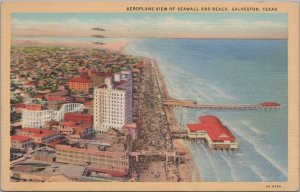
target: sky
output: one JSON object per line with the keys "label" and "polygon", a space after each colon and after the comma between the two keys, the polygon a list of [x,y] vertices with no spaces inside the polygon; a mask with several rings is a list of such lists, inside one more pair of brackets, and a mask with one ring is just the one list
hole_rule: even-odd
{"label": "sky", "polygon": [[[12,33],[13,37],[23,36],[28,36],[33,37],[37,36],[50,37],[89,37],[92,35],[102,35],[106,37],[127,38],[125,37],[140,38],[239,38],[262,39],[287,39],[287,13],[14,13],[12,16]],[[96,27],[104,29],[106,31],[96,31],[91,29]]]}

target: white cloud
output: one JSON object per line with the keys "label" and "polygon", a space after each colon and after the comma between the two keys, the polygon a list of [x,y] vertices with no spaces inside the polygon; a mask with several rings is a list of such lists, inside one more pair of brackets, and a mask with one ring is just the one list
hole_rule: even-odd
{"label": "white cloud", "polygon": [[200,20],[188,20],[178,19],[170,16],[159,19],[155,19],[148,17],[126,20],[121,18],[108,21],[102,21],[102,22],[92,19],[83,22],[81,19],[71,19],[60,21],[56,21],[50,20],[45,22],[28,20],[22,21],[15,19],[12,20],[13,30],[14,35],[28,35],[30,31],[23,30],[33,28],[37,29],[36,35],[51,35],[55,36],[63,34],[70,35],[75,32],[77,36],[90,36],[93,32],[90,28],[97,27],[104,27],[107,31],[101,33],[107,36],[126,37],[126,36],[135,37],[166,37],[170,36],[179,37],[200,37],[212,35],[217,36],[226,36],[233,32],[239,35],[247,36],[249,32],[272,31],[282,31],[282,36],[287,36],[287,27],[280,23],[274,22],[267,20],[263,20],[251,22],[240,19],[226,19],[217,23]]}

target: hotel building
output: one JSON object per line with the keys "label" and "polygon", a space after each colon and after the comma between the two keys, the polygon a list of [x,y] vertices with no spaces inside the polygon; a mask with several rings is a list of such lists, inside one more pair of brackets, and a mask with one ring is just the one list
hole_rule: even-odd
{"label": "hotel building", "polygon": [[209,148],[214,149],[236,149],[238,148],[238,144],[235,137],[233,135],[229,130],[227,127],[225,127],[217,117],[210,115],[206,115],[208,116],[203,116],[199,117],[199,123],[195,124],[187,124],[187,127],[188,137],[194,139],[201,138],[199,139],[204,139],[207,141]]}
{"label": "hotel building", "polygon": [[94,115],[94,127],[95,131],[100,132],[108,132],[109,128],[113,128],[121,130],[124,125],[132,122],[132,76],[131,71],[123,71],[119,73],[105,77],[105,84],[95,87],[94,92],[94,103],[93,107]]}
{"label": "hotel building", "polygon": [[92,81],[88,79],[81,77],[74,77],[76,78],[72,78],[68,80],[68,86],[71,91],[78,92],[84,92],[88,93],[89,91],[89,87],[90,89],[92,85]]}
{"label": "hotel building", "polygon": [[98,149],[98,147],[89,146],[83,147],[73,147],[65,145],[56,145],[56,160],[57,162],[87,166],[90,170],[102,172],[109,174],[113,176],[123,176],[128,174],[129,166],[129,155],[124,152],[118,152],[102,151]]}

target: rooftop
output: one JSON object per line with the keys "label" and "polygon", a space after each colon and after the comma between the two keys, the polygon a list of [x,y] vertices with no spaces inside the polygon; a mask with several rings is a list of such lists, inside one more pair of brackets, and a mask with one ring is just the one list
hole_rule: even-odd
{"label": "rooftop", "polygon": [[128,81],[125,80],[120,80],[122,81],[114,82],[115,87],[117,88],[117,87],[122,85],[124,83]]}
{"label": "rooftop", "polygon": [[54,147],[59,144],[63,142],[65,140],[61,139],[57,139],[59,140],[55,140],[47,144],[50,146]]}
{"label": "rooftop", "polygon": [[89,100],[91,101],[87,101],[83,104],[88,107],[93,107],[93,100]]}
{"label": "rooftop", "polygon": [[78,117],[76,116],[83,117],[91,117],[94,115],[90,113],[76,112],[67,112],[66,114],[65,112],[65,117],[68,116],[75,116]]}
{"label": "rooftop", "polygon": [[208,116],[203,116],[199,117],[199,119],[200,123],[194,124],[189,124],[187,125],[188,129],[192,132],[202,131],[206,131],[210,137],[213,141],[223,141],[227,140],[231,141],[235,141],[236,139],[226,126],[225,127],[217,117],[210,115],[206,115]]}
{"label": "rooftop", "polygon": [[56,91],[58,92],[53,92],[48,94],[47,96],[64,96],[68,94],[68,91]]}
{"label": "rooftop", "polygon": [[25,83],[25,85],[36,85],[37,83],[32,81],[32,82]]}
{"label": "rooftop", "polygon": [[[90,149],[83,146],[73,145],[72,146],[68,145],[59,144],[55,146],[56,150],[64,150],[68,151],[83,152],[91,154],[100,155],[106,154],[107,155],[125,155],[125,153],[124,152],[114,151],[101,150],[93,148],[94,149]],[[90,145],[106,146],[110,146],[109,144],[105,144],[99,143],[93,144],[91,143]]]}
{"label": "rooftop", "polygon": [[83,125],[85,124],[81,125],[83,124],[79,125],[73,128],[73,130],[76,132],[73,134],[77,135],[75,134],[79,135],[83,133],[86,129],[90,129],[92,126],[91,124],[87,124]]}
{"label": "rooftop", "polygon": [[19,103],[17,104],[13,104],[13,107],[16,108],[25,108],[25,104],[23,103]]}
{"label": "rooftop", "polygon": [[31,140],[31,138],[26,136],[14,135],[12,137],[11,135],[11,140],[20,141],[24,141]]}
{"label": "rooftop", "polygon": [[127,175],[127,173],[123,171],[120,171],[108,169],[101,169],[97,167],[93,167],[92,165],[90,166],[88,166],[88,168],[94,170],[98,170],[98,171],[106,173],[112,176],[118,177],[122,177],[126,175]]}
{"label": "rooftop", "polygon": [[71,127],[72,126],[76,126],[77,122],[71,121],[64,121],[63,124],[64,126],[68,126]]}
{"label": "rooftop", "polygon": [[124,128],[131,129],[136,129],[137,128],[137,124],[136,123],[132,123],[130,124],[126,124],[122,127]]}
{"label": "rooftop", "polygon": [[81,77],[76,77],[68,79],[68,82],[72,82],[85,83],[91,83],[91,80]]}
{"label": "rooftop", "polygon": [[99,88],[107,88],[107,85],[106,84],[102,84],[97,87]]}
{"label": "rooftop", "polygon": [[38,150],[34,152],[34,155],[37,156],[41,156],[52,157],[50,158],[55,157],[55,151],[43,150]]}
{"label": "rooftop", "polygon": [[23,128],[21,131],[23,132],[32,133],[34,137],[41,137],[57,133],[59,132],[51,130],[46,129],[32,128]]}

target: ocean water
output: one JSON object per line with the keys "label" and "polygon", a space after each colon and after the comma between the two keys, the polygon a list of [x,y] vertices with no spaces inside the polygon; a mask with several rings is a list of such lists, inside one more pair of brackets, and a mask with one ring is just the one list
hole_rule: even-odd
{"label": "ocean water", "polygon": [[200,143],[193,143],[187,142],[196,160],[203,181],[239,181],[243,182],[264,181],[287,181],[287,136],[288,132],[287,111],[287,40],[226,40],[180,39],[146,39],[137,41],[125,47],[125,52],[130,54],[147,56],[157,60],[170,94],[173,98],[194,100],[200,103],[235,103],[256,104],[266,101],[275,101],[281,104],[281,110],[226,111],[191,109],[177,108],[175,113],[183,131],[186,124],[198,122],[198,117],[202,115],[216,115],[235,135],[239,143],[239,150],[236,154],[231,153],[211,151]]}

